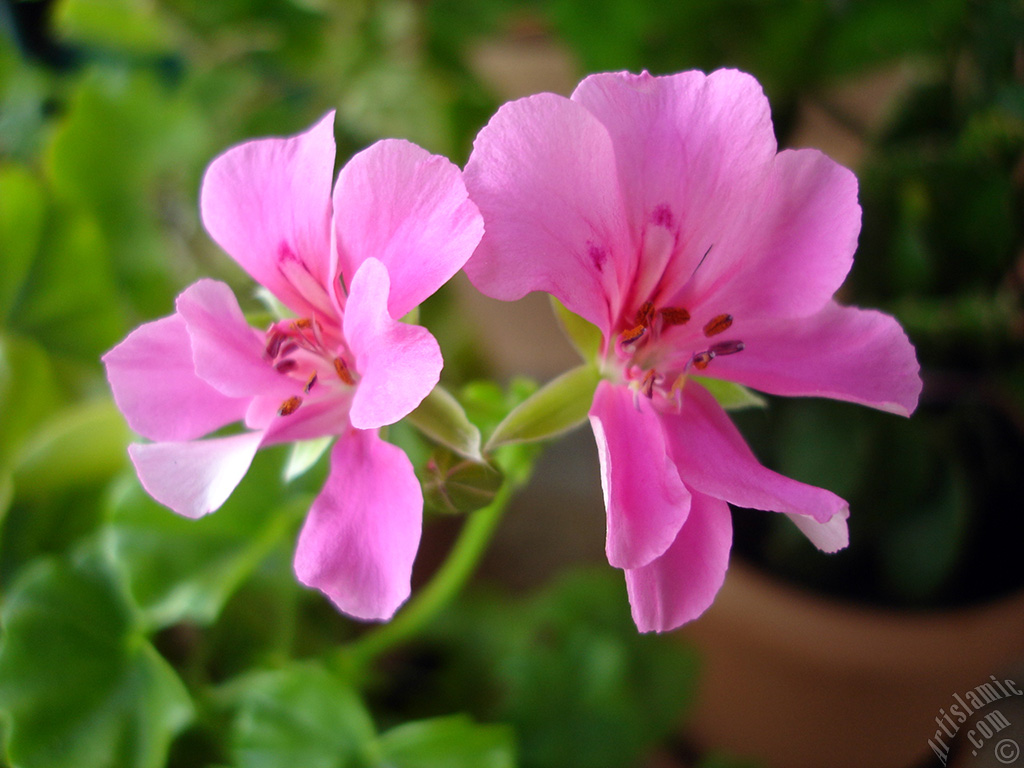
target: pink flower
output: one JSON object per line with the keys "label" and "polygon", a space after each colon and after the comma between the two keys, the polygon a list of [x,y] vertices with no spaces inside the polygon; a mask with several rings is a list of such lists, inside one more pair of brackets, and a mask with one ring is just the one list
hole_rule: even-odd
{"label": "pink flower", "polygon": [[[383,140],[354,156],[341,171],[332,192],[335,149],[332,112],[307,131],[292,138],[260,139],[233,147],[210,163],[201,188],[201,217],[213,240],[296,315],[261,330],[250,328],[229,286],[207,278],[189,286],[178,298],[174,315],[142,325],[103,357],[114,398],[133,429],[153,442],[133,445],[128,449],[142,484],[153,497],[180,514],[196,519],[220,507],[243,477],[259,447],[336,434],[329,478],[309,512],[298,542],[294,568],[300,581],[324,591],[342,611],[362,619],[388,619],[409,594],[411,569],[421,535],[422,493],[407,455],[378,436],[378,428],[397,421],[414,409],[437,383],[443,361],[437,344],[427,329],[397,321],[459,271],[479,241],[483,226],[477,207],[469,201],[457,166],[405,141]],[[240,420],[246,429],[231,435],[196,439]]]}
{"label": "pink flower", "polygon": [[767,100],[753,77],[734,71],[669,75],[600,74],[586,78],[569,99],[545,93],[504,105],[479,135],[466,170],[466,185],[485,218],[486,234],[465,270],[482,293],[512,301],[533,290],[547,291],[602,332],[601,377],[589,414],[599,450],[607,515],[607,554],[611,565],[624,569],[635,622],[642,631],[671,629],[702,614],[724,581],[732,535],[728,503],[785,513],[823,551],[846,547],[848,505],[833,493],[788,479],[760,465],[731,421],[697,377],[716,377],[779,395],[815,395],[847,400],[906,415],[915,408],[921,387],[914,350],[894,319],[875,311],[840,306],[832,298],[850,269],[861,224],[854,174],[813,150],[777,152]]}

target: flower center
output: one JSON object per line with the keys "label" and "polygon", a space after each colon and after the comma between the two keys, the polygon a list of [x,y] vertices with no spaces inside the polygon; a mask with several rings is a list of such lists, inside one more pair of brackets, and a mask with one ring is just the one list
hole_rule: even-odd
{"label": "flower center", "polygon": [[686,377],[692,370],[705,371],[716,357],[731,355],[744,351],[744,342],[737,340],[726,340],[709,343],[710,339],[722,335],[732,327],[734,320],[732,314],[718,314],[706,321],[699,334],[674,331],[670,337],[669,330],[688,324],[692,314],[683,307],[657,307],[650,301],[645,301],[638,310],[633,325],[625,324],[619,335],[617,345],[618,356],[624,361],[625,375],[638,392],[652,400],[657,392],[669,401],[677,401]]}
{"label": "flower center", "polygon": [[356,378],[347,359],[348,354],[343,345],[325,340],[323,329],[317,319],[301,318],[277,321],[266,332],[265,358],[272,367],[281,374],[303,383],[302,395],[291,396],[283,402],[278,411],[280,416],[288,416],[296,411],[319,383],[321,387],[355,386]]}

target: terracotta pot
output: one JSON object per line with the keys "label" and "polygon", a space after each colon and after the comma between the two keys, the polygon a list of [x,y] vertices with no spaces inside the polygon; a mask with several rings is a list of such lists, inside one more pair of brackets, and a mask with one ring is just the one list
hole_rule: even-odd
{"label": "terracotta pot", "polygon": [[734,559],[720,595],[706,614],[681,632],[697,644],[704,658],[704,674],[688,728],[697,749],[721,749],[735,755],[752,757],[770,768],[904,768],[918,764],[933,752],[927,741],[935,736],[940,709],[948,710],[955,694],[967,692],[1024,659],[1024,593],[988,605],[939,613],[899,613],[844,604],[785,585]]}

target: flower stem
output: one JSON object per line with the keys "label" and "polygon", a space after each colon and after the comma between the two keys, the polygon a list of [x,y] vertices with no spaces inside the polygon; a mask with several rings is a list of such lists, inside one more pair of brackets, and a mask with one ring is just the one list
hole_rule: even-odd
{"label": "flower stem", "polygon": [[508,505],[518,484],[510,478],[506,478],[490,504],[472,513],[467,520],[447,559],[432,578],[391,622],[379,626],[363,635],[342,650],[343,658],[350,669],[363,670],[383,653],[413,637],[445,606],[456,596],[475,569]]}

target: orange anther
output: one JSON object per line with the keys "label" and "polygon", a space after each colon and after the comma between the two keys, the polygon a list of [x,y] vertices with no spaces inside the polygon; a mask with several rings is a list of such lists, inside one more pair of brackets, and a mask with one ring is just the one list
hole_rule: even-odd
{"label": "orange anther", "polygon": [[292,396],[283,402],[278,411],[278,415],[283,416],[287,416],[293,414],[298,409],[302,402],[301,398],[297,396]]}
{"label": "orange anther", "polygon": [[691,362],[696,369],[701,370],[706,369],[715,356],[714,352],[710,350],[707,350],[694,355]]}
{"label": "orange anther", "polygon": [[346,384],[351,386],[355,384],[355,381],[347,365],[343,359],[339,357],[333,359],[335,370],[339,378]]}
{"label": "orange anther", "polygon": [[727,314],[722,314],[713,318],[704,326],[703,331],[705,335],[709,337],[720,334],[728,329],[733,324],[733,319],[731,315]]}
{"label": "orange anther", "polygon": [[643,336],[647,329],[646,325],[640,324],[631,329],[622,332],[621,337],[621,344],[630,344],[636,342]]}
{"label": "orange anther", "polygon": [[659,313],[665,326],[681,325],[687,323],[691,317],[689,312],[685,308],[667,307],[659,310]]}
{"label": "orange anther", "polygon": [[318,376],[317,371],[314,370],[310,376],[304,388],[304,393],[308,394],[312,388],[315,384]]}

